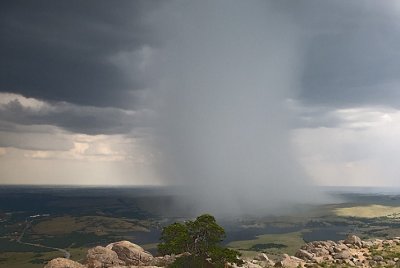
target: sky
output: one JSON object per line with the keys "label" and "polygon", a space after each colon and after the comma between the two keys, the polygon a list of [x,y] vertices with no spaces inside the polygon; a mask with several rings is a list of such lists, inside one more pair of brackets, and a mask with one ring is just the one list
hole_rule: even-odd
{"label": "sky", "polygon": [[[227,77],[240,75],[240,71],[249,71],[258,85],[288,80],[283,89],[275,89],[263,97],[273,100],[265,103],[270,107],[267,112],[286,124],[273,123],[260,131],[274,141],[284,139],[272,129],[284,131],[285,149],[313,183],[320,185],[360,186],[400,186],[400,169],[396,160],[400,152],[400,52],[400,4],[396,1],[341,0],[262,1],[256,15],[251,8],[223,8],[228,2],[221,2],[217,14],[211,5],[204,8],[182,1],[43,1],[6,1],[0,2],[0,184],[162,185],[167,183],[159,169],[160,154],[172,153],[180,161],[188,156],[187,152],[176,154],[155,146],[159,132],[167,131],[167,140],[176,145],[176,137],[185,138],[189,122],[181,114],[190,111],[202,111],[202,102],[188,102],[187,108],[174,102],[177,98],[202,100],[216,105],[211,108],[224,120],[221,98],[236,102],[236,106],[251,107],[257,96],[245,88],[253,86],[251,80],[242,79],[238,88],[204,94],[162,91],[177,82],[204,83],[199,77],[213,81],[209,72],[224,60],[234,63],[250,64],[222,72]],[[262,114],[243,109],[247,127],[256,127],[247,122],[262,122]],[[212,146],[206,133],[197,139],[207,148]],[[242,129],[233,122],[231,128],[240,134]],[[200,127],[212,127],[214,123],[201,123]],[[176,78],[181,74],[186,74],[187,81]],[[166,104],[178,108],[162,110]],[[159,128],[160,121],[172,123]],[[272,161],[273,165],[284,165],[288,163]],[[196,67],[188,59],[201,62]],[[243,138],[251,143],[252,135]],[[240,117],[243,113],[235,112],[234,116]],[[264,103],[258,103],[253,107],[261,107]],[[226,84],[217,79],[213,82]]]}

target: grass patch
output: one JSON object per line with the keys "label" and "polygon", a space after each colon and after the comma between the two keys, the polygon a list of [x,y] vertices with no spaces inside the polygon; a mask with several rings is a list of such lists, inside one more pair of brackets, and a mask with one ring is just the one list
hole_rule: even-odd
{"label": "grass patch", "polygon": [[27,239],[29,242],[41,244],[45,246],[61,248],[78,248],[83,247],[88,245],[92,246],[104,244],[107,244],[114,241],[113,237],[108,235],[102,236],[92,233],[76,232],[72,232],[72,233],[54,236],[43,236],[43,239],[29,240]]}
{"label": "grass patch", "polygon": [[0,266],[10,268],[43,268],[46,262],[54,258],[62,257],[62,253],[55,251],[45,252],[38,258],[37,253],[31,252],[0,252],[0,258],[1,259]]}
{"label": "grass patch", "polygon": [[72,233],[70,232],[81,230],[85,228],[85,223],[83,222],[77,222],[76,218],[74,217],[69,216],[66,216],[62,217],[58,217],[47,220],[42,221],[36,224],[31,228],[34,233],[41,234],[56,235],[65,234]]}
{"label": "grass patch", "polygon": [[36,252],[53,251],[49,249],[40,248],[33,246],[29,245],[21,244],[15,241],[12,241],[8,239],[4,238],[0,238],[0,252],[4,253],[7,252]]}
{"label": "grass patch", "polygon": [[[301,232],[290,232],[292,233],[276,234],[268,234],[257,236],[257,239],[237,241],[230,242],[227,246],[234,249],[241,251],[245,256],[251,256],[256,254],[261,251],[270,254],[274,255],[283,253],[287,253],[293,255],[304,243]],[[258,249],[259,245],[266,245],[266,247]]]}
{"label": "grass patch", "polygon": [[392,260],[395,258],[400,258],[400,246],[398,245],[394,245],[396,246],[385,246],[381,248],[371,247],[370,250],[372,256],[376,256],[377,255],[381,256],[386,260]]}
{"label": "grass patch", "polygon": [[338,216],[345,217],[372,218],[385,217],[395,218],[399,218],[400,216],[400,207],[390,206],[379,205],[373,204],[375,205],[361,206],[348,207],[342,208],[338,208],[334,209],[334,213]]}
{"label": "grass patch", "polygon": [[[55,258],[60,257],[64,257],[62,252],[57,251],[52,251],[48,252],[42,252],[39,254],[35,252],[0,252],[0,267],[15,268],[42,268],[49,261]],[[67,248],[66,250],[70,252],[72,260],[80,262],[84,260],[86,256],[88,248],[82,248]]]}
{"label": "grass patch", "polygon": [[77,217],[67,216],[63,216],[41,221],[34,225],[32,228],[33,233],[37,234],[56,235],[60,235],[67,234],[78,231],[88,233],[94,233],[97,235],[105,235],[111,233],[117,232],[136,231],[145,231],[143,232],[150,231],[140,223],[134,221],[123,219],[110,217],[100,216],[87,216]]}
{"label": "grass patch", "polygon": [[259,251],[264,251],[268,249],[280,249],[287,248],[287,245],[274,243],[267,243],[265,244],[256,244],[251,247],[250,250]]}

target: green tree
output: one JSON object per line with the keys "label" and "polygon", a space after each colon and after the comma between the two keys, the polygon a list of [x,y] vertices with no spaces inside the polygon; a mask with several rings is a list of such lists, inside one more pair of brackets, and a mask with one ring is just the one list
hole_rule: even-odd
{"label": "green tree", "polygon": [[186,225],[179,223],[174,223],[164,228],[161,235],[161,240],[165,242],[158,245],[158,252],[164,255],[167,254],[177,254],[185,252],[190,252],[190,238],[188,229]]}
{"label": "green tree", "polygon": [[205,214],[198,217],[193,221],[187,221],[184,223],[175,223],[165,227],[162,232],[161,239],[163,242],[158,245],[158,249],[161,254],[177,254],[187,252],[191,254],[190,256],[186,256],[178,259],[171,267],[224,267],[225,263],[228,262],[236,263],[240,265],[243,262],[237,258],[241,254],[238,252],[221,246],[220,244],[225,237],[225,232],[223,228],[217,224],[215,218],[211,215]]}

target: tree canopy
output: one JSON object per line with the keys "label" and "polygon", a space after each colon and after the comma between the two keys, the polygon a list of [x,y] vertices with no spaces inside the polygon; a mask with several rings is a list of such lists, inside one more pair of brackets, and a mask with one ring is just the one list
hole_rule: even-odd
{"label": "tree canopy", "polygon": [[187,221],[183,223],[174,223],[168,226],[164,227],[160,238],[162,242],[158,246],[158,251],[162,254],[178,254],[186,252],[190,253],[190,255],[177,260],[174,267],[223,267],[226,262],[241,264],[241,260],[237,258],[241,254],[238,252],[221,246],[221,243],[225,237],[225,232],[223,228],[218,225],[214,217],[208,214],[204,214],[191,221]]}

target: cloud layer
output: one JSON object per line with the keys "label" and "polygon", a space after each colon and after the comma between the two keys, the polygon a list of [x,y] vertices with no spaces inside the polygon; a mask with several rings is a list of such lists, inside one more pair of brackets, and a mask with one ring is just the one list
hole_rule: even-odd
{"label": "cloud layer", "polygon": [[[108,173],[112,170],[118,175],[113,180],[126,183],[147,182],[139,173],[152,182],[156,181],[146,170],[159,152],[149,150],[145,145],[155,137],[148,128],[159,115],[153,108],[161,106],[165,96],[157,98],[159,88],[169,88],[172,80],[181,79],[178,88],[193,88],[183,93],[169,95],[170,110],[181,108],[193,114],[175,113],[175,126],[185,132],[188,125],[202,130],[202,125],[184,118],[199,114],[210,116],[216,112],[226,113],[230,103],[238,103],[233,113],[248,126],[259,120],[250,120],[247,115],[263,116],[262,111],[248,110],[246,103],[263,103],[255,95],[282,101],[269,103],[269,112],[275,111],[277,118],[287,123],[284,127],[297,148],[294,157],[300,160],[302,165],[315,182],[325,184],[373,185],[377,182],[388,185],[398,184],[396,179],[400,173],[393,160],[397,156],[400,95],[399,87],[400,55],[397,48],[400,41],[400,6],[396,1],[344,0],[320,1],[262,1],[253,3],[263,6],[252,15],[245,9],[234,10],[241,5],[221,4],[220,8],[208,9],[208,2],[191,4],[180,1],[78,1],[58,2],[45,0],[32,2],[12,0],[0,3],[0,71],[0,182],[24,182],[12,170],[21,170],[21,165],[32,172],[39,163],[35,177],[26,173],[25,182],[60,182],[44,171],[45,167],[56,166],[66,174],[101,174],[102,164],[109,156]],[[267,96],[248,93],[259,76],[280,78],[286,75],[288,86],[275,91],[279,96]],[[207,90],[200,92],[204,84],[220,83],[222,87],[233,87],[232,91]],[[182,108],[185,98],[198,100],[200,104]],[[265,68],[265,60],[272,56],[276,69]],[[90,172],[77,162],[90,161],[92,166]],[[129,167],[128,161],[135,163],[146,163],[146,168],[133,164]],[[245,73],[244,83],[226,82],[238,80]],[[61,165],[65,159],[76,162],[72,165]],[[279,47],[273,47],[277,40],[284,40]],[[269,27],[258,27],[267,19]],[[90,142],[80,141],[83,134]],[[215,119],[215,125],[226,117]],[[117,162],[123,172],[118,173]],[[271,28],[279,29],[271,34]]]}
{"label": "cloud layer", "polygon": [[[156,1],[120,1],[116,3],[101,0],[82,3],[81,1],[71,1],[67,3],[59,3],[52,1],[44,1],[27,3],[23,1],[3,1],[1,8],[1,23],[0,32],[2,39],[0,46],[1,63],[0,64],[0,90],[19,93],[25,96],[58,101],[63,101],[84,105],[128,107],[132,106],[131,92],[145,88],[145,82],[139,67],[128,75],[123,71],[115,60],[121,53],[135,53],[140,54],[144,46],[157,44],[157,40],[146,20],[154,6]],[[138,59],[133,59],[135,64]]]}

